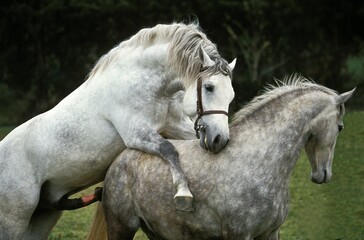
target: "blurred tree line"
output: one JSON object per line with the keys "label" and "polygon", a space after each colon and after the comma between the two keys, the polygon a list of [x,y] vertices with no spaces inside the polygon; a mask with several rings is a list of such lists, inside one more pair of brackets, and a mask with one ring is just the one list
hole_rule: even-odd
{"label": "blurred tree line", "polygon": [[236,57],[238,58],[233,84],[237,95],[232,105],[232,110],[239,108],[259,92],[266,83],[271,83],[274,77],[280,79],[294,72],[298,72],[324,85],[339,91],[345,91],[357,86],[357,92],[351,103],[351,107],[362,108],[364,101],[364,2],[360,0],[281,0],[277,1],[265,0],[209,0],[180,1],[152,0],[147,1],[133,0],[3,0],[0,6],[0,124],[18,124],[52,107],[81,84],[97,59],[120,42],[128,38],[144,27],[151,27],[159,23],[186,22],[198,20],[209,38],[217,45],[221,55],[229,61]]}

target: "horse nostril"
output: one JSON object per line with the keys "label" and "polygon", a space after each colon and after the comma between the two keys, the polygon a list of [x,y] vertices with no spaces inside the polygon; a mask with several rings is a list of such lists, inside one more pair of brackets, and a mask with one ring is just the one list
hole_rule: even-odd
{"label": "horse nostril", "polygon": [[221,136],[219,135],[217,135],[214,140],[213,143],[214,144],[218,144],[220,142]]}

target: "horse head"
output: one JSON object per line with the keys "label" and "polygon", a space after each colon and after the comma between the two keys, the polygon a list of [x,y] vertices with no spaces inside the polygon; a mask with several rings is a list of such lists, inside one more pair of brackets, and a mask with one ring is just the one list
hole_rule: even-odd
{"label": "horse head", "polygon": [[195,128],[197,136],[200,138],[200,146],[214,153],[217,153],[225,147],[229,140],[228,109],[230,104],[234,97],[234,92],[231,80],[231,73],[235,66],[236,60],[235,58],[229,65],[220,59],[216,59],[217,62],[213,61],[208,55],[203,48],[201,48],[202,66],[198,81],[196,81],[187,88],[183,103],[185,113],[191,117],[197,116],[195,123]]}
{"label": "horse head", "polygon": [[315,183],[320,184],[329,182],[332,176],[332,164],[337,136],[344,126],[342,120],[345,113],[344,103],[351,97],[355,90],[355,89],[336,96],[335,95],[333,104],[317,117],[311,124],[310,135],[306,144],[305,149],[307,155],[310,161],[311,167],[311,180]]}

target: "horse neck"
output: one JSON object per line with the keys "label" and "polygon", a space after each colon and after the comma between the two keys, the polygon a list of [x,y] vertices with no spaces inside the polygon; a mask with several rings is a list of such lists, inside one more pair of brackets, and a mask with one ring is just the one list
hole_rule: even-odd
{"label": "horse neck", "polygon": [[112,85],[114,89],[121,88],[127,88],[128,85],[132,85],[142,83],[149,92],[162,90],[172,82],[182,82],[174,69],[169,67],[168,60],[168,55],[169,43],[162,43],[149,46],[130,46],[123,44],[121,44],[110,51],[109,53],[102,57],[91,72],[86,85],[94,87],[95,91],[99,92],[100,89]]}
{"label": "horse neck", "polygon": [[309,136],[309,128],[311,123],[319,114],[325,106],[323,99],[319,98],[313,100],[312,96],[306,95],[299,96],[295,95],[291,95],[279,99],[275,99],[274,102],[269,103],[252,113],[230,129],[232,142],[238,146],[235,148],[242,152],[240,156],[255,156],[250,159],[242,159],[242,163],[250,165],[253,171],[261,172],[264,167],[264,177],[269,178],[275,178],[279,177],[282,181],[281,183],[287,187],[291,173]]}

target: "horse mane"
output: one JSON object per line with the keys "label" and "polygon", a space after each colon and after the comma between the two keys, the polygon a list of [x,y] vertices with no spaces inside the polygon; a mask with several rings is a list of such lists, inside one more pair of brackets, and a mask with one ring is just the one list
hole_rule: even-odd
{"label": "horse mane", "polygon": [[[220,56],[215,45],[211,42],[203,32],[198,23],[194,22],[189,24],[180,23],[166,24],[159,24],[154,27],[141,29],[140,31],[129,39],[122,42],[100,58],[95,65],[88,76],[88,79],[92,78],[98,72],[105,70],[107,66],[123,53],[123,49],[131,47],[148,47],[157,44],[169,43],[169,49],[167,59],[170,67],[176,71],[176,74],[182,78],[185,86],[188,86],[200,77],[206,77],[215,74],[220,73],[231,76],[231,70],[226,60]],[[203,48],[208,55],[215,63],[215,65],[202,71],[202,53],[201,48]]]}
{"label": "horse mane", "polygon": [[289,76],[287,76],[282,80],[275,79],[275,84],[268,84],[264,89],[264,93],[256,97],[250,102],[235,114],[234,115],[231,125],[232,127],[246,118],[257,110],[271,101],[285,94],[295,91],[299,89],[303,90],[306,89],[310,89],[320,91],[330,95],[336,95],[337,93],[336,91],[315,83],[312,79],[308,79],[296,73]]}

